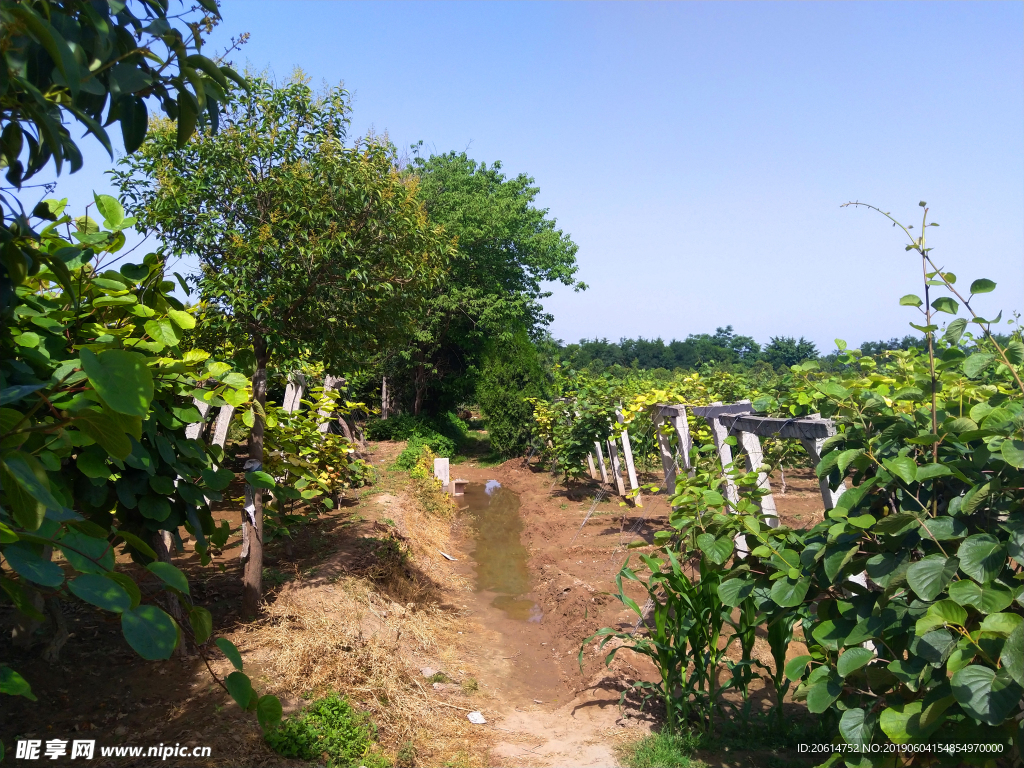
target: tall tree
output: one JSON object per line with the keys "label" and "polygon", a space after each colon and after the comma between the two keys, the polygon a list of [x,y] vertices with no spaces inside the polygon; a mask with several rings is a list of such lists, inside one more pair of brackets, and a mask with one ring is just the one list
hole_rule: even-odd
{"label": "tall tree", "polygon": [[[392,145],[371,138],[345,145],[350,110],[347,92],[336,88],[315,94],[299,73],[280,88],[262,78],[251,78],[251,89],[228,103],[219,134],[203,133],[177,151],[170,126],[159,126],[138,155],[126,160],[117,176],[127,202],[143,230],[154,232],[173,253],[197,257],[201,270],[196,280],[201,299],[217,309],[225,322],[243,327],[256,357],[252,381],[253,400],[265,406],[268,363],[311,355],[337,371],[349,369],[405,336],[420,298],[440,280],[452,246],[439,227],[428,222],[425,210],[415,195],[415,181],[399,176]],[[261,598],[262,548],[262,504],[258,493],[255,514],[249,521],[249,551],[244,570],[244,614],[255,615]],[[262,461],[264,424],[257,418],[249,439],[249,460]]]}
{"label": "tall tree", "polygon": [[814,343],[800,336],[799,340],[792,337],[772,337],[769,344],[763,349],[763,359],[775,367],[783,366],[787,367],[798,364],[807,360],[812,360],[818,358],[818,352]]}
{"label": "tall tree", "polygon": [[471,395],[488,340],[509,341],[521,330],[536,338],[553,318],[542,310],[541,300],[550,295],[541,285],[552,280],[582,291],[586,286],[575,279],[577,247],[548,215],[548,211],[534,206],[539,189],[525,173],[507,179],[499,162],[489,166],[470,159],[465,153],[451,153],[413,160],[409,170],[418,180],[418,192],[433,223],[440,224],[457,240],[458,252],[446,282],[437,285],[423,311],[414,346],[397,354],[394,361],[409,385],[414,413],[448,407]]}

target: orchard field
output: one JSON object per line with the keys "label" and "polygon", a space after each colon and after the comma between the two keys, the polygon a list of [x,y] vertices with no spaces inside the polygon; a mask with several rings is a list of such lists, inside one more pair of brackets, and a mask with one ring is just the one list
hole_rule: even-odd
{"label": "orchard field", "polygon": [[[677,341],[555,342],[542,304],[552,281],[582,291],[576,245],[537,204],[534,180],[456,153],[402,156],[384,135],[351,136],[352,100],[343,87],[312,88],[300,70],[286,80],[231,67],[233,48],[211,55],[202,45],[221,18],[214,0],[177,15],[163,2],[1,1],[0,159],[6,176],[0,237],[0,761],[140,765],[516,766],[1019,765],[1024,737],[1024,459],[1020,318],[980,317],[971,302],[997,288],[986,276],[960,278],[931,255],[927,204],[913,226],[871,205],[847,204],[895,228],[923,279],[898,301],[912,317],[911,335],[820,354],[810,341],[779,336],[763,347],[729,327]],[[96,196],[82,212],[34,176],[80,168],[84,139],[123,150],[111,173],[120,194]],[[151,253],[132,245],[137,234],[153,236]]]}

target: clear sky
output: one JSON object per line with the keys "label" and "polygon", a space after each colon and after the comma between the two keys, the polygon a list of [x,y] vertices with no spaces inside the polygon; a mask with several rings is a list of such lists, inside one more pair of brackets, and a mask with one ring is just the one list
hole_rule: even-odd
{"label": "clear sky", "polygon": [[[251,40],[233,60],[284,79],[299,65],[317,82],[344,83],[354,96],[353,132],[387,132],[400,150],[421,139],[428,151],[466,150],[471,157],[533,176],[541,190],[539,201],[579,245],[580,276],[591,288],[579,294],[557,287],[545,306],[556,316],[551,330],[560,339],[634,336],[679,338],[728,324],[764,343],[773,335],[807,336],[827,352],[837,336],[852,343],[905,334],[914,311],[897,306],[900,295],[920,291],[920,263],[905,251],[902,236],[874,212],[838,207],[852,198],[874,203],[910,222],[919,222],[918,200],[927,200],[940,227],[928,230],[935,257],[965,282],[984,275],[1000,285],[978,308],[985,313],[1024,308],[1024,3],[595,3],[275,2],[227,0],[209,50],[221,49],[230,35],[249,31]],[[88,188],[105,189],[106,155],[92,151],[85,169],[57,189],[77,201]]]}

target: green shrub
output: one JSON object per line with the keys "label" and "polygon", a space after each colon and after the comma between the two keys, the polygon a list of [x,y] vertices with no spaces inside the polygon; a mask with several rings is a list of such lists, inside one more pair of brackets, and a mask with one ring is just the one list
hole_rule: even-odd
{"label": "green shrub", "polygon": [[522,454],[530,440],[533,408],[526,398],[542,397],[545,377],[536,349],[523,330],[510,341],[494,345],[485,363],[477,390],[477,398],[486,419],[486,425],[492,448],[496,453],[509,457]]}
{"label": "green shrub", "polygon": [[268,731],[265,735],[266,742],[273,750],[284,757],[310,761],[318,759],[326,752],[328,768],[343,768],[365,765],[369,768],[383,768],[391,764],[375,747],[376,730],[366,714],[355,711],[347,700],[336,693],[332,693],[308,706],[299,716],[286,718],[277,728]]}
{"label": "green shrub", "polygon": [[622,750],[623,763],[630,768],[696,768],[705,764],[691,759],[691,753],[699,747],[698,739],[689,734],[673,734],[666,730],[656,733],[652,733]]}

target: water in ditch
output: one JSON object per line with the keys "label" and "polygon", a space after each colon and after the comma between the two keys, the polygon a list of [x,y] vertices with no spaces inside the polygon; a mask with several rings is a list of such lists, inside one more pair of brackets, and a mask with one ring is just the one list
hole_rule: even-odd
{"label": "water in ditch", "polygon": [[542,617],[541,607],[526,597],[531,589],[527,550],[520,540],[523,527],[519,512],[519,497],[493,480],[485,484],[469,483],[460,504],[468,511],[475,548],[470,553],[475,565],[475,591],[493,596],[490,604],[500,610],[510,619],[529,622],[540,622]]}

